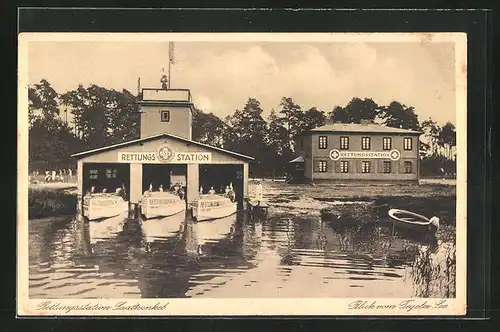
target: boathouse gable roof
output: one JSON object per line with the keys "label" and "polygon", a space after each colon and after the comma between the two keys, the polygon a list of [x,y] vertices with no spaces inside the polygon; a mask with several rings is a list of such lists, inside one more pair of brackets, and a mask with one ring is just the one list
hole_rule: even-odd
{"label": "boathouse gable roof", "polygon": [[[96,158],[99,159],[107,159],[108,154],[116,151],[130,149],[126,151],[137,152],[145,152],[157,148],[163,144],[173,146],[174,150],[185,152],[203,152],[207,150],[215,152],[216,161],[226,162],[227,157],[232,157],[232,160],[237,159],[243,161],[251,161],[255,158],[231,151],[205,144],[170,134],[163,133],[165,134],[161,134],[133,140],[104,147],[81,152],[73,154],[72,157],[79,159],[86,159],[92,156],[98,155],[103,158]],[[156,143],[160,140],[160,144]],[[106,160],[99,160],[104,162]]]}

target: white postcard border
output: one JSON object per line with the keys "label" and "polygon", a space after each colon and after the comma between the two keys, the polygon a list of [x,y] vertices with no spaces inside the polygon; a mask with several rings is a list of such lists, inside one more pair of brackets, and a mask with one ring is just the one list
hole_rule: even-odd
{"label": "white postcard border", "polygon": [[[18,82],[18,166],[17,273],[17,312],[19,316],[83,316],[101,315],[160,316],[195,316],[260,315],[462,315],[466,313],[466,259],[467,153],[466,54],[466,34],[461,33],[264,33],[87,33],[20,33],[19,37]],[[234,41],[247,42],[252,41],[287,42],[347,42],[351,41],[378,42],[455,42],[455,54],[457,130],[457,171],[456,260],[456,298],[450,299],[415,298],[411,299],[350,298],[346,299],[323,298],[277,299],[139,299],[105,299],[93,300],[29,299],[28,284],[29,267],[28,246],[28,114],[27,110],[28,102],[27,85],[28,69],[28,43],[36,41],[77,41],[156,41],[160,42],[173,41]],[[100,309],[97,305],[114,308],[120,303],[126,301],[120,307],[129,306],[128,310]],[[356,301],[361,301],[358,309],[351,308]],[[145,310],[140,306],[156,306]]]}

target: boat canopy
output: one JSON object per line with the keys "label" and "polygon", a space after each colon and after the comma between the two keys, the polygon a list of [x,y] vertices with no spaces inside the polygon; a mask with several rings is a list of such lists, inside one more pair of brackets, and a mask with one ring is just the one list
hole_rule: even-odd
{"label": "boat canopy", "polygon": [[199,203],[201,207],[211,207],[227,205],[232,203],[230,199],[228,197],[220,195],[212,195],[208,194],[210,195],[201,195],[198,199],[193,202],[195,204]]}
{"label": "boat canopy", "polygon": [[150,191],[152,192],[146,192],[145,196],[147,195],[149,197],[179,197],[176,195],[172,194],[172,193],[167,191],[165,192],[156,192]]}

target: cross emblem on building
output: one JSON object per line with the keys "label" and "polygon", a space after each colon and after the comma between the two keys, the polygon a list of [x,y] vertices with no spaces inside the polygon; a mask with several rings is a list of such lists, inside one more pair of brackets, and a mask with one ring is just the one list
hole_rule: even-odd
{"label": "cross emblem on building", "polygon": [[394,159],[398,159],[399,155],[400,154],[396,151],[392,151],[391,154],[391,158]]}
{"label": "cross emblem on building", "polygon": [[332,150],[330,153],[330,155],[331,159],[336,160],[340,158],[340,154],[338,150]]}

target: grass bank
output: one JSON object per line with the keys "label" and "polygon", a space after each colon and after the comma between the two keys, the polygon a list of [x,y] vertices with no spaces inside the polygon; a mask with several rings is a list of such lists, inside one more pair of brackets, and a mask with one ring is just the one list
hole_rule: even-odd
{"label": "grass bank", "polygon": [[72,214],[76,213],[77,197],[75,192],[73,191],[62,189],[53,189],[29,188],[28,195],[28,212],[29,219],[35,219],[55,216]]}

